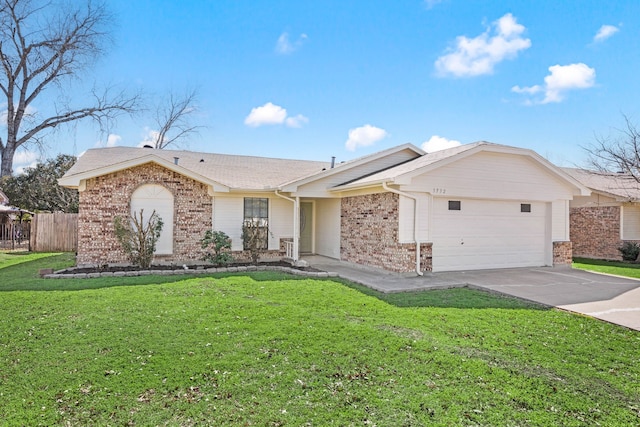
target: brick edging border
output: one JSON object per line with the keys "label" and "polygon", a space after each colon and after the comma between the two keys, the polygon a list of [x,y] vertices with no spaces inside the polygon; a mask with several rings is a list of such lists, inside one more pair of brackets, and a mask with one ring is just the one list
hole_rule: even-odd
{"label": "brick edging border", "polygon": [[270,271],[278,271],[300,276],[315,277],[319,277],[323,278],[330,277],[338,277],[338,274],[333,272],[319,272],[305,271],[293,268],[280,266],[242,266],[238,267],[230,267],[199,269],[154,270],[125,271],[109,272],[83,273],[56,273],[44,275],[43,278],[48,279],[60,279],[67,278],[82,279],[106,277],[130,277],[154,275],[162,276],[183,275],[202,275],[218,273],[237,272]]}

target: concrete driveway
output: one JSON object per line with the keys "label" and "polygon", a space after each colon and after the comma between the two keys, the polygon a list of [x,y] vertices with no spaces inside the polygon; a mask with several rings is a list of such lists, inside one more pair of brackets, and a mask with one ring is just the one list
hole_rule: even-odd
{"label": "concrete driveway", "polygon": [[445,276],[456,281],[463,281],[469,285],[487,289],[590,316],[640,331],[640,281],[631,279],[599,274],[568,268],[522,268],[516,269],[475,271],[458,273],[435,273],[434,276]]}
{"label": "concrete driveway", "polygon": [[593,273],[566,267],[519,268],[515,269],[481,270],[462,272],[450,272],[427,274],[421,277],[413,276],[403,276],[377,269],[368,268],[323,257],[315,256],[304,258],[315,268],[336,273],[341,277],[364,285],[384,293],[437,289],[466,286],[482,288],[598,318],[613,323],[640,331],[640,281],[631,279]]}

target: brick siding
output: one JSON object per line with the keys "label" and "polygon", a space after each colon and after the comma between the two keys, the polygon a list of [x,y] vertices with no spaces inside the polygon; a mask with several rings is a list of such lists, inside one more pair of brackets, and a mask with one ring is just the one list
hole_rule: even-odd
{"label": "brick siding", "polygon": [[553,265],[556,266],[567,265],[571,265],[572,261],[572,242],[564,241],[557,241],[553,243]]}
{"label": "brick siding", "polygon": [[582,207],[570,209],[570,239],[573,245],[573,255],[577,257],[603,259],[622,260],[618,249],[622,244],[620,237],[620,222],[621,212],[619,206],[603,206],[599,207]]}
{"label": "brick siding", "polygon": [[98,265],[129,262],[115,236],[113,223],[115,216],[125,216],[129,214],[131,194],[140,186],[146,184],[159,184],[168,189],[174,196],[174,234],[173,255],[156,256],[153,262],[188,262],[202,259],[203,253],[199,242],[206,230],[210,230],[212,226],[212,204],[206,185],[164,168],[154,163],[150,163],[87,180],[85,191],[80,192],[78,226],[78,248],[77,265]]}
{"label": "brick siding", "polygon": [[[380,193],[368,195],[343,198],[341,202],[341,259],[344,261],[381,268],[395,272],[410,272],[415,270],[416,247],[415,243],[398,243],[399,214],[398,216],[399,196],[393,193]],[[432,253],[431,243],[421,244],[421,271],[431,271],[432,267],[431,259]]]}

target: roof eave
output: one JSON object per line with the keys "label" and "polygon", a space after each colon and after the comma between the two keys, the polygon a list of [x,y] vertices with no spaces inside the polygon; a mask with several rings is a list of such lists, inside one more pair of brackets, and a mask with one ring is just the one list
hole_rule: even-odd
{"label": "roof eave", "polygon": [[378,180],[362,183],[352,183],[338,186],[331,188],[327,190],[332,193],[338,193],[348,191],[364,189],[374,187],[379,187],[384,183],[391,184],[395,183],[393,179],[386,179],[382,180]]}

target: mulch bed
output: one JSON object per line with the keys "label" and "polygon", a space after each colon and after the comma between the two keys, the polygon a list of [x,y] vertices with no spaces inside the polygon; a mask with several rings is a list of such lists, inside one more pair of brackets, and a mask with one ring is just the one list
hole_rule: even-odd
{"label": "mulch bed", "polygon": [[[96,267],[72,267],[55,273],[60,274],[71,274],[115,272],[122,272],[141,271],[142,269],[136,266],[113,266],[105,265]],[[183,265],[154,265],[144,270],[151,271],[187,270],[202,270],[217,267],[210,264],[193,264],[186,267],[185,269]],[[310,267],[298,267],[284,261],[260,262],[256,265],[261,266],[286,267],[302,271],[311,272],[319,272],[323,271]],[[247,263],[232,263],[223,267],[247,267],[257,264]]]}

